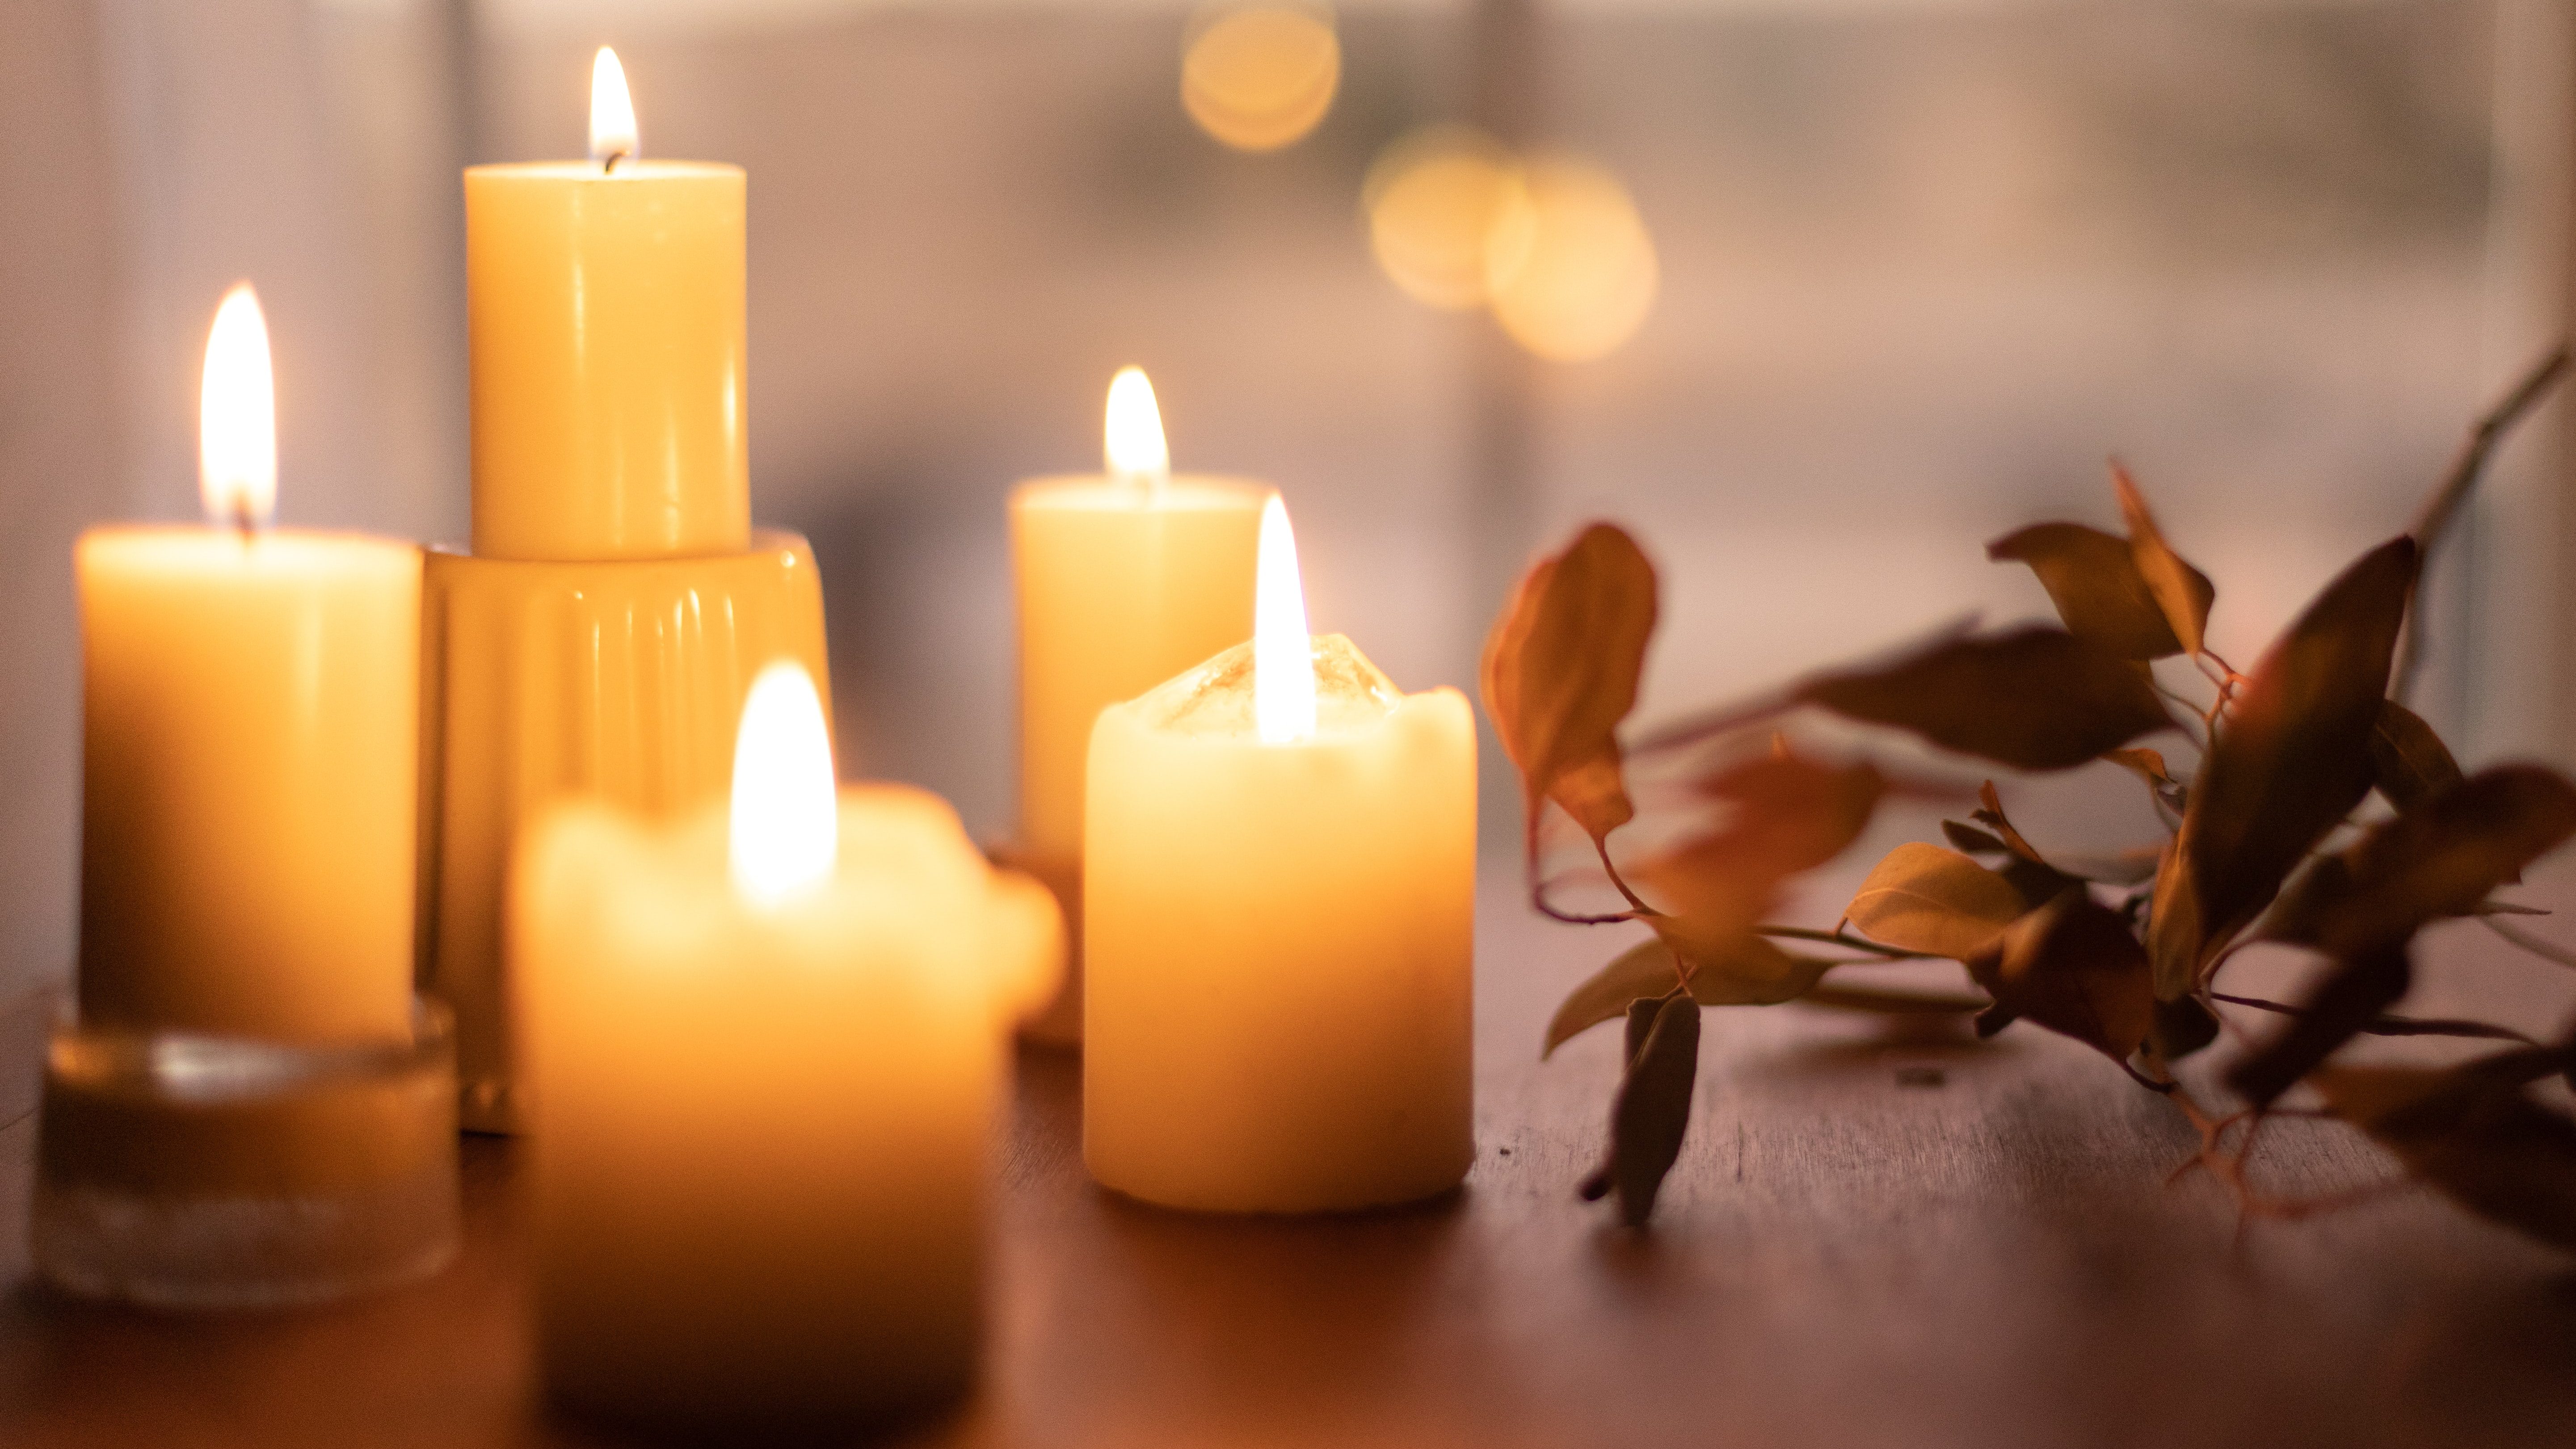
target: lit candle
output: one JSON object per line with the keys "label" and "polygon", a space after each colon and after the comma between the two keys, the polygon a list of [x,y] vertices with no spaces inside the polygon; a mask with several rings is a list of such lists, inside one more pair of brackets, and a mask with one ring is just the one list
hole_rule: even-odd
{"label": "lit candle", "polygon": [[578,560],[723,553],[744,549],[749,527],[745,422],[745,172],[733,165],[641,159],[636,120],[622,68],[605,47],[594,63],[590,161],[476,166],[465,171],[472,411],[473,550],[484,558]]}
{"label": "lit candle", "polygon": [[420,550],[388,539],[269,529],[278,484],[268,338],[255,296],[245,283],[226,295],[209,336],[201,402],[201,486],[209,527],[109,526],[85,532],[75,550],[84,650],[84,787],[79,1004],[92,1024],[317,1042],[407,1039],[412,981]]}
{"label": "lit candle", "polygon": [[425,591],[423,988],[454,1008],[461,1112],[469,1129],[511,1132],[518,1124],[504,937],[508,855],[525,822],[558,797],[592,796],[647,813],[686,813],[725,793],[738,714],[753,677],[771,661],[793,659],[825,678],[823,596],[810,547],[792,534],[749,530],[744,363],[744,172],[735,166],[639,160],[635,113],[618,60],[604,48],[593,59],[590,162],[474,167],[466,172],[473,420],[472,553],[432,552]]}
{"label": "lit candle", "polygon": [[559,1398],[599,1413],[661,1425],[840,1419],[943,1394],[971,1378],[978,1335],[988,1156],[1012,1021],[1054,984],[1062,943],[1054,903],[1032,880],[989,870],[944,802],[903,786],[852,788],[837,797],[819,699],[801,667],[778,664],[758,677],[741,716],[732,798],[682,822],[656,824],[592,802],[565,807],[536,826],[513,867],[512,927],[529,1106],[538,1317],[545,1378]]}
{"label": "lit candle", "polygon": [[[1110,389],[1105,428],[1106,474],[1041,478],[1020,484],[1009,504],[1018,608],[1020,692],[1020,821],[1015,859],[1049,881],[1070,914],[1080,899],[1085,762],[1093,723],[1102,708],[1138,693],[1250,636],[1258,521],[1267,486],[1237,479],[1172,475],[1155,395],[1142,371],[1130,367],[1117,375]],[[1079,1031],[1079,998],[1071,988],[1035,1031],[1040,1036],[1070,1041]]]}
{"label": "lit candle", "polygon": [[1471,710],[1452,688],[1404,696],[1343,636],[1309,637],[1285,511],[1273,497],[1262,519],[1256,636],[1099,717],[1091,740],[1086,841],[1084,1152],[1091,1174],[1107,1187],[1159,1204],[1204,1210],[1282,1212],[1359,1208],[1423,1198],[1457,1186],[1471,1162],[1471,1031],[1475,767]]}

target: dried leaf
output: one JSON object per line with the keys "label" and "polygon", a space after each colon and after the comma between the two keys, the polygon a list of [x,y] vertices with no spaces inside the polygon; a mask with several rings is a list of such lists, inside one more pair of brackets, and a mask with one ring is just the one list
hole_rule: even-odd
{"label": "dried leaf", "polygon": [[1689,961],[1689,985],[1693,999],[1705,1006],[1777,1004],[1806,994],[1832,965],[1831,960],[1789,953],[1761,936],[1746,934],[1718,944],[1659,938],[1644,942],[1619,955],[1567,997],[1549,1023],[1543,1057],[1579,1033],[1621,1014],[1636,999],[1669,995],[1683,977],[1676,958]]}
{"label": "dried leaf", "polygon": [[2168,1062],[2177,1061],[2208,1046],[2219,1034],[2220,1024],[2215,1015],[2197,997],[2186,996],[2173,1000],[2156,1000],[2148,1040],[2159,1056]]}
{"label": "dried leaf", "polygon": [[2173,655],[2184,650],[2137,564],[2130,541],[2083,525],[2060,522],[2029,526],[1987,545],[1988,559],[2026,562],[2046,590],[2067,630],[2123,658],[2145,660]]}
{"label": "dried leaf", "polygon": [[[1634,1000],[1625,1008],[1621,1068],[1623,1088],[1643,1052],[1666,997],[1658,996]],[[1578,1195],[1586,1202],[1596,1201],[1610,1192],[1615,1185],[1618,1163],[1614,1139],[1613,1149],[1605,1153],[1602,1163],[1578,1185]],[[1614,1096],[1614,1126],[1616,1100]]]}
{"label": "dried leaf", "polygon": [[2001,872],[2022,898],[2025,909],[2036,909],[2078,882],[2078,878],[2055,867],[2013,826],[2004,812],[1994,782],[1987,779],[1980,787],[1980,807],[1972,817],[1995,831],[2009,853]]}
{"label": "dried leaf", "polygon": [[1613,1108],[1611,1175],[1624,1224],[1641,1228],[1649,1219],[1662,1182],[1676,1161],[1686,1134],[1695,1083],[1701,1026],[1699,1004],[1683,996],[1660,1003],[1642,1047],[1634,1056]]}
{"label": "dried leaf", "polygon": [[2145,782],[2158,803],[2177,814],[2187,808],[2188,792],[2184,784],[2172,776],[2160,751],[2138,748],[2108,751],[2102,758],[2130,770]]}
{"label": "dried leaf", "polygon": [[2134,564],[2184,653],[2198,653],[2203,646],[2206,619],[2214,599],[2214,587],[2205,575],[2175,554],[2164,539],[2144,499],[2123,467],[2112,463],[2113,484],[2130,534],[2130,546]]}
{"label": "dried leaf", "polygon": [[2525,1085],[2552,1070],[2569,1069],[2563,1051],[2511,1051],[2443,1070],[2405,1067],[2327,1067],[2312,1076],[2330,1110],[2392,1151],[2413,1175],[2472,1211],[2560,1247],[2576,1248],[2576,1123],[2541,1105]]}
{"label": "dried leaf", "polygon": [[1860,721],[1908,730],[1941,747],[2020,768],[2038,770],[2070,768],[2172,723],[2141,667],[2061,629],[2034,626],[1992,637],[1947,640],[1880,668],[1823,676],[1799,686],[1792,697]]}
{"label": "dried leaf", "polygon": [[2402,536],[2370,551],[2329,585],[2255,667],[2197,777],[2171,857],[2159,874],[2148,936],[2160,999],[2175,1000],[2193,989],[2207,958],[2268,905],[2288,871],[2367,794],[2373,780],[2369,745],[2416,570],[2414,545]]}
{"label": "dried leaf", "polygon": [[2079,1040],[2123,1062],[2137,1050],[2150,1029],[2154,1006],[2147,956],[2118,913],[2092,900],[2081,888],[2073,888],[2012,924],[1992,949],[1968,962],[1971,973],[1995,999],[1998,1013],[2026,1019]]}
{"label": "dried leaf", "polygon": [[2339,964],[2282,1033],[2230,1068],[2228,1084],[2258,1107],[2268,1105],[2401,998],[2411,983],[2411,964],[2403,941],[2369,950]]}
{"label": "dried leaf", "polygon": [[2029,908],[2008,880],[1964,855],[1927,844],[1909,843],[1898,846],[1873,868],[1844,912],[1852,924],[1874,940],[1900,949],[1963,960],[1984,949]]}
{"label": "dried leaf", "polygon": [[2431,726],[2394,699],[2382,699],[2370,742],[2375,785],[2392,806],[2402,812],[2411,810],[2462,779],[2462,770]]}
{"label": "dried leaf", "polygon": [[1544,799],[1552,798],[1597,840],[1633,817],[1633,806],[1622,784],[1616,728],[1633,707],[1646,647],[1657,617],[1655,572],[1631,537],[1614,525],[1592,524],[1561,554],[1542,560],[1525,576],[1488,637],[1481,672],[1483,698],[1507,753],[1519,769],[1533,819]]}
{"label": "dried leaf", "polygon": [[1832,859],[1858,837],[1887,786],[1871,766],[1831,767],[1790,755],[1769,755],[1735,763],[1698,783],[1699,793],[1733,806],[1716,832],[1640,863],[1630,874],[1678,920],[1655,925],[1669,937],[1678,932],[1698,950],[1711,950],[1740,937],[1768,910],[1779,881]]}
{"label": "dried leaf", "polygon": [[2137,774],[2151,785],[2160,789],[2179,788],[2179,783],[2170,775],[2162,753],[2154,749],[2137,748],[2109,750],[2101,757]]}
{"label": "dried leaf", "polygon": [[2344,852],[2318,860],[2294,879],[2266,920],[2264,937],[2347,957],[2402,941],[2433,920],[2478,912],[2491,891],[2518,878],[2525,867],[2576,834],[2576,786],[2543,766],[2498,766],[2462,780],[2373,828]]}
{"label": "dried leaf", "polygon": [[1543,1059],[1565,1042],[1593,1026],[1623,1014],[1641,998],[1660,997],[1678,989],[1681,978],[1673,953],[1659,938],[1637,944],[1621,954],[1572,992],[1560,1005],[1548,1027],[1542,1054]]}
{"label": "dried leaf", "polygon": [[1945,819],[1942,823],[1944,835],[1959,850],[1972,854],[2009,854],[2009,847],[1999,838],[1980,829],[1955,821]]}

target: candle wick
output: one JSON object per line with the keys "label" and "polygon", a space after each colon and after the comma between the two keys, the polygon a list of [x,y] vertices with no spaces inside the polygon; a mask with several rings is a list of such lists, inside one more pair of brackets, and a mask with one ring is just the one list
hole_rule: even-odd
{"label": "candle wick", "polygon": [[254,540],[259,530],[258,521],[245,490],[231,499],[231,520],[243,543],[247,545]]}
{"label": "candle wick", "polygon": [[603,174],[613,174],[616,165],[622,160],[629,159],[629,152],[623,149],[610,152],[603,160]]}

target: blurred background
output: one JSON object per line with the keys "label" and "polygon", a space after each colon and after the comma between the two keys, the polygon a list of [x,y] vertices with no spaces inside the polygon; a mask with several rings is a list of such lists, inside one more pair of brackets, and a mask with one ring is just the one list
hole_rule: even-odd
{"label": "blurred background", "polygon": [[[194,512],[195,397],[205,326],[227,283],[256,280],[276,339],[284,521],[462,540],[467,496],[460,164],[583,154],[591,48],[614,43],[631,74],[646,153],[748,166],[754,515],[811,535],[826,580],[843,770],[919,781],[949,796],[980,835],[1010,826],[1014,719],[1003,496],[1024,475],[1097,468],[1103,389],[1121,363],[1153,375],[1178,467],[1268,478],[1295,511],[1315,627],[1348,632],[1405,688],[1472,684],[1482,630],[1528,554],[1595,515],[1626,522],[1662,564],[1666,606],[1642,717],[1708,704],[1978,610],[1995,622],[2047,609],[2026,572],[1984,562],[1982,542],[2041,516],[2117,525],[2103,465],[2116,452],[2156,500],[2168,535],[2220,583],[2213,641],[2241,665],[2350,555],[2402,528],[2477,411],[2565,328],[2576,32],[2566,0],[2240,0],[2187,7],[2004,0],[1358,0],[1209,10],[1167,0],[9,0],[0,64],[0,608],[0,991],[68,970],[73,920],[79,690],[69,542],[90,521]],[[2566,426],[2556,408],[2518,439],[2432,582],[2435,663],[2425,707],[2466,756],[2576,759]],[[1490,771],[1486,815],[1509,838],[1514,798]]]}

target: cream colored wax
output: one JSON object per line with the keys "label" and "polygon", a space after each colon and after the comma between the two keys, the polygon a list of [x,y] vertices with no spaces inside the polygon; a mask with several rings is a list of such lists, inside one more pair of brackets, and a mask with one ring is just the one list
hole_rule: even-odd
{"label": "cream colored wax", "polygon": [[87,532],[75,547],[84,652],[84,796],[79,993],[82,1017],[99,1024],[314,1041],[407,1037],[412,986],[420,553],[412,544],[353,536],[176,527],[106,527]]}
{"label": "cream colored wax", "polygon": [[414,544],[361,536],[268,530],[277,492],[273,391],[266,323],[247,283],[226,294],[209,332],[201,399],[201,490],[211,527],[102,527],[83,534],[74,550],[83,639],[84,771],[79,1008],[90,1026],[206,1033],[316,1043],[408,1039],[413,966],[421,554]]}
{"label": "cream colored wax", "polygon": [[[1247,480],[1171,474],[1158,411],[1142,371],[1127,368],[1112,384],[1106,430],[1107,473],[1040,478],[1020,484],[1010,502],[1019,652],[1020,810],[1013,859],[1049,882],[1069,916],[1079,916],[1085,775],[1092,724],[1102,708],[1140,693],[1250,635],[1258,523],[1269,487]],[[1065,1042],[1079,1039],[1079,937],[1066,991],[1028,1030],[1037,1039]]]}
{"label": "cream colored wax", "polygon": [[574,561],[727,553],[744,549],[749,530],[745,396],[745,171],[734,165],[638,159],[634,114],[615,57],[602,50],[593,81],[592,161],[475,166],[464,173],[472,424],[472,552],[483,558]]}
{"label": "cream colored wax", "polygon": [[1084,1154],[1102,1184],[1148,1202],[1201,1210],[1284,1212],[1357,1208],[1422,1198],[1458,1185],[1471,1161],[1471,1028],[1475,778],[1471,710],[1450,688],[1404,697],[1344,638],[1313,640],[1316,701],[1311,738],[1265,743],[1255,725],[1253,647],[1237,647],[1100,716],[1091,740],[1085,888]]}
{"label": "cream colored wax", "polygon": [[529,1121],[536,1296],[543,1372],[555,1396],[596,1413],[661,1425],[840,1420],[946,1394],[971,1379],[979,1336],[988,1150],[1006,1072],[1010,1023],[1053,984],[1062,949],[1053,901],[1027,878],[991,872],[942,801],[902,786],[851,788],[832,807],[827,763],[814,786],[838,848],[817,879],[772,901],[743,888],[743,843],[795,841],[787,826],[730,827],[723,806],[677,824],[656,824],[594,804],[568,806],[533,829],[514,866],[512,938]]}

